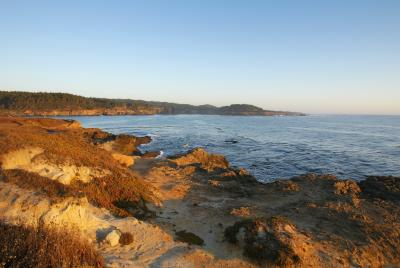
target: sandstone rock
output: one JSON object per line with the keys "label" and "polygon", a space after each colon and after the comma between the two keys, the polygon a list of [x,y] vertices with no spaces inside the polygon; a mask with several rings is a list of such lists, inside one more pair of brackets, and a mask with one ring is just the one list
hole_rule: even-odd
{"label": "sandstone rock", "polygon": [[229,164],[225,157],[221,155],[215,154],[210,154],[202,148],[196,148],[185,155],[179,156],[170,160],[175,163],[179,166],[182,166],[194,164],[199,164],[201,168],[202,168],[208,171],[213,171],[216,169],[225,169],[229,168]]}
{"label": "sandstone rock", "polygon": [[91,181],[93,177],[101,177],[109,174],[109,171],[96,168],[92,168],[84,166],[78,166],[68,163],[53,163],[44,157],[41,157],[44,151],[42,148],[36,147],[28,147],[18,150],[12,151],[1,156],[0,159],[2,163],[1,167],[6,170],[11,169],[20,169],[38,174],[39,175],[54,180],[56,180],[63,184],[68,185],[74,180],[78,180],[87,183]]}
{"label": "sandstone rock", "polygon": [[104,242],[108,244],[113,247],[118,245],[120,240],[121,234],[123,233],[117,229],[116,229],[107,234],[107,235],[104,240]]}
{"label": "sandstone rock", "polygon": [[136,159],[141,158],[138,156],[131,156],[125,155],[118,153],[112,153],[112,157],[116,160],[122,165],[128,167],[132,166],[135,162]]}

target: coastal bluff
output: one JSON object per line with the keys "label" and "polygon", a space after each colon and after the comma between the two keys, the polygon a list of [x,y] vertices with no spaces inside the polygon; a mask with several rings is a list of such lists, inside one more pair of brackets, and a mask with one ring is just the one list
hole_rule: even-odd
{"label": "coastal bluff", "polygon": [[218,107],[211,105],[198,105],[180,104],[164,102],[146,101],[141,100],[121,99],[90,98],[64,93],[45,93],[17,92],[0,91],[0,115],[27,116],[87,116],[110,115],[148,115],[161,114],[168,115],[189,114],[245,116],[298,116],[306,114],[294,112],[265,110],[256,106],[247,104],[233,104],[228,106]]}
{"label": "coastal bluff", "polygon": [[[400,263],[400,178],[387,176],[373,176],[360,181],[350,179],[342,180],[327,174],[306,174],[289,179],[263,184],[241,167],[232,167],[223,155],[211,154],[201,148],[167,158],[159,158],[157,152],[142,152],[139,145],[151,142],[151,137],[137,137],[123,134],[117,135],[93,128],[82,128],[78,121],[43,118],[29,118],[6,116],[0,118],[0,233],[0,264],[6,267],[29,267],[33,263],[50,263],[54,266],[129,267],[398,267]],[[36,257],[30,244],[23,243],[26,237],[39,244],[36,248],[46,248],[51,260]],[[38,237],[50,237],[51,246],[40,247],[41,241],[28,233],[37,231]],[[75,249],[59,244],[64,236]],[[22,258],[21,252],[30,252],[31,259]],[[61,230],[75,230],[67,237]],[[66,258],[57,258],[61,251]]]}

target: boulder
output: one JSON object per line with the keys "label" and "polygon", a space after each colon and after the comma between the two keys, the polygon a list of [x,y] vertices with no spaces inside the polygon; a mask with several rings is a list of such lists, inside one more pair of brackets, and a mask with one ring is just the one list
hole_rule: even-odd
{"label": "boulder", "polygon": [[121,232],[117,229],[116,229],[107,234],[107,235],[104,240],[104,242],[108,244],[112,247],[117,246],[119,243],[121,235]]}
{"label": "boulder", "polygon": [[183,166],[195,164],[199,164],[201,168],[202,168],[208,171],[213,171],[216,169],[229,169],[229,164],[225,157],[221,155],[215,154],[210,154],[202,148],[196,148],[188,153],[171,159],[171,161],[175,163],[179,166]]}

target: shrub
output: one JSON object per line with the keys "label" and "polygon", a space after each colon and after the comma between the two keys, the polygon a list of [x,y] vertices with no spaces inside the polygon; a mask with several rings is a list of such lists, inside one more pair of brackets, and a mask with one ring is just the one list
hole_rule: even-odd
{"label": "shrub", "polygon": [[79,232],[71,230],[63,230],[54,228],[50,228],[41,226],[37,228],[11,225],[0,221],[0,267],[78,267],[83,266],[100,267],[104,267],[104,259],[99,255],[91,244],[80,236]]}
{"label": "shrub", "polygon": [[132,243],[133,241],[133,235],[131,233],[127,232],[122,232],[120,237],[119,242],[122,245],[128,245]]}

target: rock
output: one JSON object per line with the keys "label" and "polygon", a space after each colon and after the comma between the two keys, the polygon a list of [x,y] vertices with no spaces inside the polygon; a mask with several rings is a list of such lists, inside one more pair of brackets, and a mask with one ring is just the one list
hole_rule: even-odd
{"label": "rock", "polygon": [[290,267],[298,265],[301,260],[293,243],[297,233],[296,226],[287,219],[283,217],[272,217],[267,219],[256,219],[240,221],[225,229],[225,237],[228,241],[228,242],[237,244],[244,249],[243,250],[244,255],[259,262],[264,262],[273,264],[279,267]]}
{"label": "rock", "polygon": [[116,229],[107,234],[107,235],[104,240],[104,242],[108,244],[112,247],[117,246],[119,244],[120,238],[122,233],[117,229]]}
{"label": "rock", "polygon": [[153,139],[149,136],[144,136],[140,137],[136,137],[135,144],[136,146],[140,146],[141,145],[150,143],[152,140]]}
{"label": "rock", "polygon": [[290,181],[279,181],[279,184],[282,185],[282,190],[286,192],[296,192],[300,191],[300,187],[297,183]]}
{"label": "rock", "polygon": [[81,123],[75,120],[64,120],[65,124],[66,123],[65,127],[68,128],[77,129],[82,127],[82,125],[80,124]]}
{"label": "rock", "polygon": [[37,147],[27,147],[22,149],[16,150],[3,155],[0,157],[1,167],[6,170],[17,169],[25,170],[26,171],[36,173],[41,176],[46,177],[52,180],[55,180],[63,184],[68,185],[74,180],[78,180],[84,183],[90,182],[95,177],[101,177],[109,174],[109,171],[83,166],[79,166],[66,163],[63,164],[59,163],[54,163],[44,158],[39,157],[43,155],[44,149]]}
{"label": "rock", "polygon": [[239,176],[251,176],[249,172],[244,168],[239,168],[238,173]]}
{"label": "rock", "polygon": [[214,187],[220,187],[221,183],[220,181],[216,180],[208,180],[208,183]]}
{"label": "rock", "polygon": [[191,232],[188,232],[184,230],[176,232],[177,240],[183,242],[185,242],[191,245],[193,245],[192,244],[201,246],[204,245],[204,240],[195,234]]}
{"label": "rock", "polygon": [[125,155],[130,155],[134,153],[138,152],[136,141],[136,137],[128,135],[122,134],[118,135],[117,135],[115,139],[112,147],[114,151]]}
{"label": "rock", "polygon": [[118,153],[112,153],[112,157],[116,160],[122,165],[126,167],[128,167],[132,166],[135,162],[136,159],[141,158],[138,156],[131,156],[125,155]]}
{"label": "rock", "polygon": [[226,171],[219,175],[221,177],[236,177],[237,175],[235,171],[231,170],[227,171]]}
{"label": "rock", "polygon": [[61,120],[49,118],[19,118],[15,120],[17,120],[21,122],[22,123],[27,123],[36,126],[42,127],[49,130],[57,130],[74,129],[78,129],[82,127],[80,123],[78,121],[72,120]]}
{"label": "rock", "polygon": [[90,132],[87,134],[91,136],[90,137],[95,144],[103,143],[111,141],[115,139],[116,137],[117,136],[110,133],[104,131],[98,130],[97,130],[92,133]]}
{"label": "rock", "polygon": [[348,194],[357,194],[361,192],[360,188],[356,182],[355,181],[345,180],[343,181],[339,181],[334,183],[334,187],[335,187],[334,193],[339,195]]}
{"label": "rock", "polygon": [[230,214],[235,216],[242,217],[246,217],[250,216],[250,208],[248,207],[242,207],[238,208],[235,208],[231,210]]}
{"label": "rock", "polygon": [[396,202],[400,201],[400,177],[384,176],[372,176],[374,177],[369,177],[365,180],[358,183],[362,191],[362,194],[370,198],[377,198]]}
{"label": "rock", "polygon": [[171,158],[171,161],[175,163],[179,166],[184,166],[194,164],[199,164],[201,168],[202,168],[210,172],[216,169],[229,169],[229,164],[225,157],[221,155],[215,154],[210,154],[202,148],[197,148],[184,155],[178,156],[174,158]]}
{"label": "rock", "polygon": [[162,153],[159,151],[149,151],[144,153],[143,152],[142,157],[147,158],[153,158],[157,157]]}

